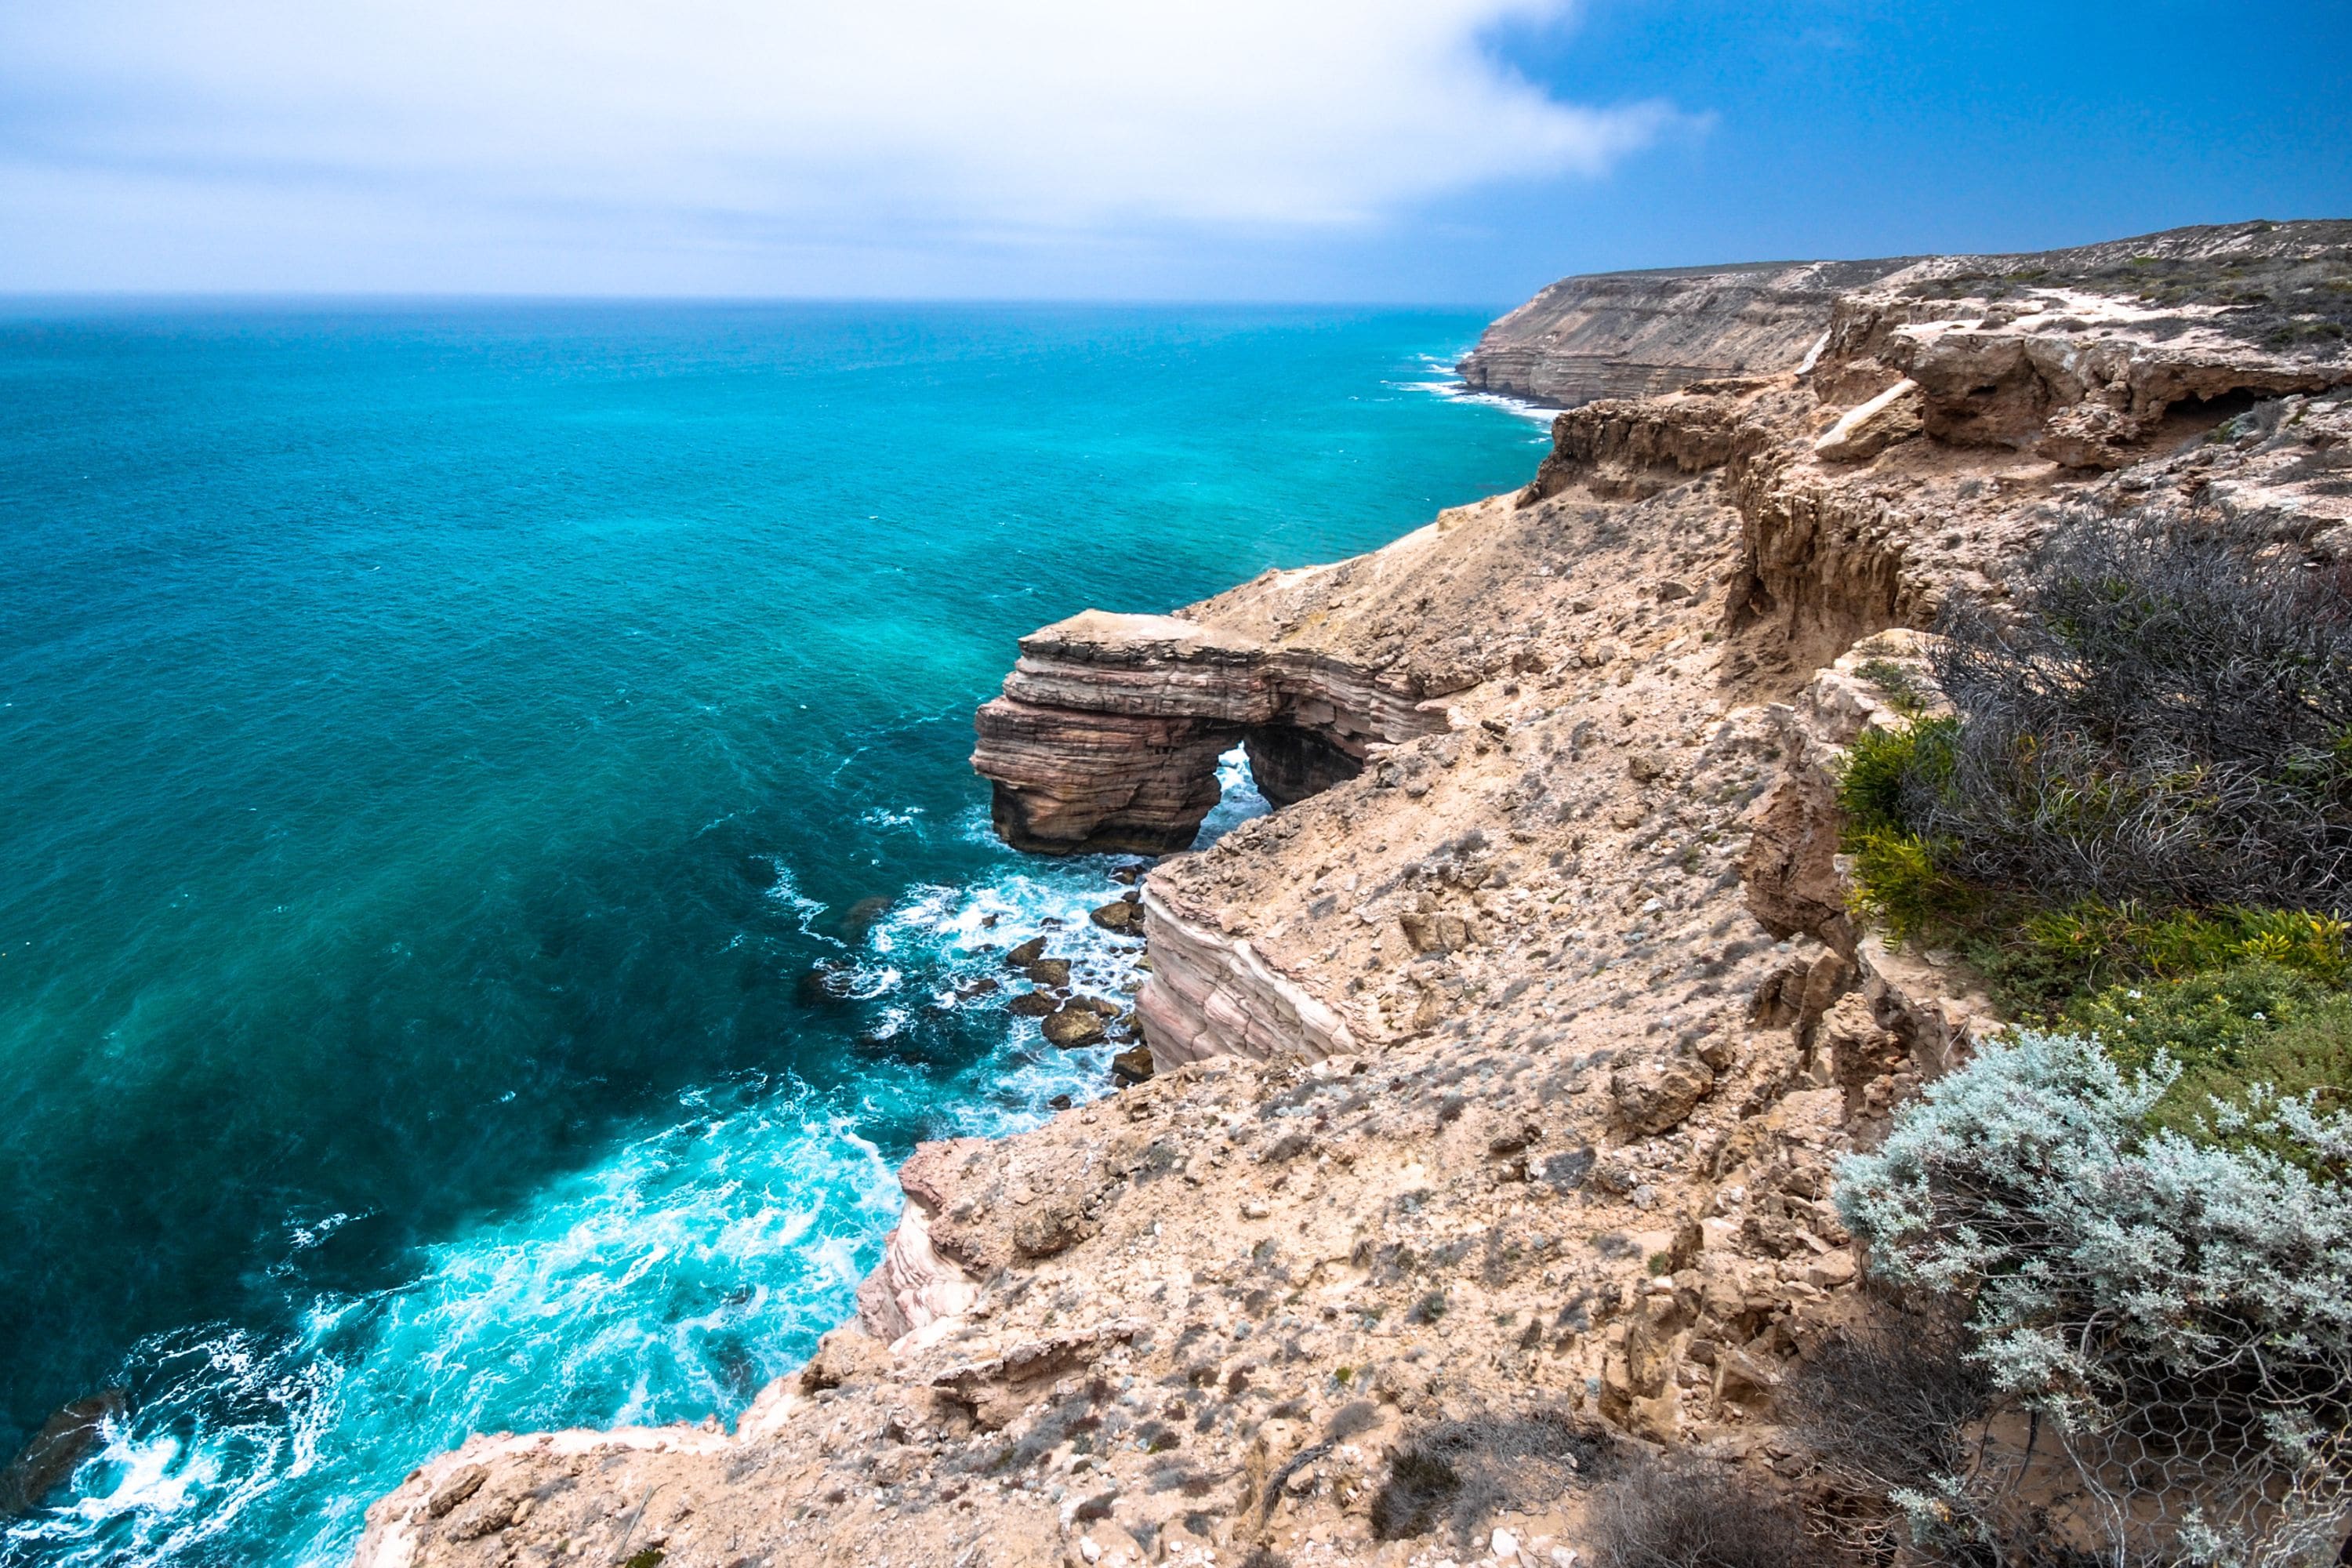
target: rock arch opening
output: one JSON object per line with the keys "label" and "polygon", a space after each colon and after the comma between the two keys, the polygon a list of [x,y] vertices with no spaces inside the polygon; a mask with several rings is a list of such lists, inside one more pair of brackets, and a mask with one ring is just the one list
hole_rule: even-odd
{"label": "rock arch opening", "polygon": [[1023,638],[1022,656],[1000,696],[980,708],[973,766],[993,784],[992,820],[998,835],[1017,848],[1052,854],[1121,852],[1158,855],[1188,849],[1222,795],[1219,760],[1239,746],[1257,791],[1277,810],[1360,774],[1368,747],[1443,729],[1444,719],[1417,705],[1415,696],[1382,687],[1379,675],[1327,657],[1267,647],[1243,634],[1173,616],[1118,616],[1089,610]]}

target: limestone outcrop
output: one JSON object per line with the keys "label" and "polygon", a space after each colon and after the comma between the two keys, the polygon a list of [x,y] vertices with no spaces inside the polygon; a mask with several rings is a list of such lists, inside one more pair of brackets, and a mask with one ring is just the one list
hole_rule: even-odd
{"label": "limestone outcrop", "polygon": [[1471,387],[1570,408],[1599,399],[1650,397],[1714,377],[1791,372],[1817,347],[1839,297],[1907,265],[1904,260],[1773,263],[1600,274],[1563,279],[1490,326],[1457,370]]}
{"label": "limestone outcrop", "polygon": [[1932,258],[1905,268],[1837,301],[1817,372],[1825,395],[1839,398],[1897,374],[1911,383],[1916,417],[1927,433],[1949,445],[2003,445],[2036,453],[2068,468],[2114,469],[2137,460],[2171,410],[2230,401],[2232,413],[2256,399],[2319,392],[2345,384],[2346,291],[2352,287],[2352,223],[2327,222],[2191,228],[2071,250],[2021,256]]}
{"label": "limestone outcrop", "polygon": [[[2051,406],[2095,401],[2135,424],[2175,403],[2260,385],[2266,396],[2323,388],[2297,360],[2344,342],[2343,257],[2352,224],[2308,221],[2198,226],[2050,252],[1763,264],[1586,275],[1561,279],[1490,326],[1457,368],[1469,386],[1571,409],[1595,400],[1648,398],[1708,380],[1826,368],[1834,398],[1861,402],[1840,379],[1859,374],[1871,395],[1899,374],[1913,374],[1940,409],[1938,436],[2001,440],[2040,431]],[[2052,449],[2100,458],[2113,455],[2101,428],[2086,446]],[[2249,347],[2272,361],[2247,380]],[[1958,321],[1986,335],[1952,336],[1941,329]]]}
{"label": "limestone outcrop", "polygon": [[1354,1052],[1355,1041],[1343,1017],[1313,993],[1269,964],[1244,936],[1227,935],[1207,915],[1177,912],[1157,891],[1145,894],[1154,969],[1137,998],[1136,1017],[1150,1046],[1155,1071],[1229,1054],[1256,1060],[1317,1060]]}
{"label": "limestone outcrop", "polygon": [[[1208,1568],[1265,1549],[1297,1562],[1407,1564],[1472,1560],[1449,1534],[1373,1529],[1393,1455],[1438,1425],[1539,1411],[1595,1447],[1643,1444],[1774,1487],[1809,1486],[1815,1460],[1782,1421],[1784,1394],[1825,1339],[1861,1312],[1860,1263],[1831,1201],[1837,1157],[1883,1135],[1891,1111],[1999,1023],[1962,966],[1891,949],[1848,909],[1831,776],[1858,733],[1935,710],[1933,619],[1956,596],[1997,603],[2021,553],[2080,515],[2249,520],[2319,563],[2352,561],[2352,357],[2327,334],[2336,228],[2244,226],[2195,234],[2137,269],[2146,241],[2044,270],[1947,258],[1878,276],[1836,308],[1846,330],[1804,370],[1716,377],[1649,401],[1601,400],[1562,416],[1539,477],[1352,561],[1266,575],[1171,616],[1080,616],[1034,635],[982,723],[979,757],[1008,838],[1053,849],[1185,846],[1213,797],[1217,752],[1242,742],[1279,810],[1150,868],[1139,896],[1095,922],[1146,938],[1148,975],[1135,1005],[1151,1070],[1015,1138],[923,1143],[901,1172],[908,1205],[851,1324],[761,1395],[735,1427],[480,1438],[424,1468],[372,1510],[360,1568],[611,1563]],[[2016,334],[2029,289],[2092,296],[2131,280],[2184,311],[2225,285],[2273,294],[2156,327],[2032,325],[2026,336],[2096,344],[1989,400],[1935,368],[1944,341]],[[1552,1564],[1591,1549],[1578,1476],[1514,1470],[1480,1562]],[[2068,446],[2106,410],[2113,468]]]}
{"label": "limestone outcrop", "polygon": [[1285,805],[1359,773],[1368,747],[1443,729],[1444,720],[1419,706],[1432,687],[1419,672],[1372,668],[1302,646],[1279,645],[1187,611],[1172,616],[1118,615],[1089,610],[1026,637],[1002,695],[979,710],[973,767],[992,781],[995,828],[1014,847],[1046,853],[1122,851],[1157,855],[1188,847],[1218,796],[1216,761],[1235,744],[1246,747],[1260,790],[1272,804]]}

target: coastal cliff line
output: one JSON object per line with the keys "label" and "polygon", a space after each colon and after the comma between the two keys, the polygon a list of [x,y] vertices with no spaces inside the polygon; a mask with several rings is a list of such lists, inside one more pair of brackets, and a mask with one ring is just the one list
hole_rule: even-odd
{"label": "coastal cliff line", "polygon": [[[1667,1455],[1769,1489],[1816,1485],[1820,1463],[1789,1423],[1790,1380],[1859,1311],[1865,1262],[1832,1200],[1832,1165],[2002,1027],[1980,979],[1946,952],[1891,945],[1855,914],[1834,779],[1854,744],[1937,709],[1933,627],[1957,605],[2005,605],[2031,553],[2080,518],[2153,517],[2253,528],[2313,564],[2352,563],[2350,223],[2227,225],[2038,255],[1795,264],[1566,279],[1495,324],[1463,368],[1469,384],[1566,405],[1525,489],[1455,508],[1370,554],[1261,577],[1169,615],[1087,610],[1033,633],[975,728],[997,832],[1024,850],[1160,857],[1115,921],[1141,930],[1146,972],[1130,1019],[1147,1049],[1121,1089],[1013,1138],[924,1143],[901,1171],[907,1206],[857,1312],[727,1432],[706,1426],[479,1436],[422,1468],[370,1510],[361,1568],[528,1564],[1187,1564],[1590,1561],[1593,1482],[1621,1454]],[[1190,852],[1235,745],[1276,810]]]}

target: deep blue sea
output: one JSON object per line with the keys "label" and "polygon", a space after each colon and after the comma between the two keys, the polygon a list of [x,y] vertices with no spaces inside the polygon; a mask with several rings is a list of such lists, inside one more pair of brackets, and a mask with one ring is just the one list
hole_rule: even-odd
{"label": "deep blue sea", "polygon": [[[620,305],[0,306],[0,1462],[63,1402],[120,1388],[129,1414],[46,1508],[0,1526],[0,1562],[286,1565],[346,1559],[366,1503],[469,1431],[730,1417],[846,1313],[900,1202],[891,1170],[917,1139],[1032,1124],[1055,1096],[1103,1092],[1106,1053],[1062,1054],[964,983],[1002,970],[990,951],[1046,932],[1107,989],[1128,959],[1083,916],[1114,891],[1112,859],[1036,862],[995,844],[968,757],[971,710],[1002,679],[1019,634],[1085,606],[1168,609],[1260,572],[1367,549],[1533,470],[1541,426],[1436,386],[1480,316],[1278,310]],[[1216,826],[1252,809],[1238,765]]]}

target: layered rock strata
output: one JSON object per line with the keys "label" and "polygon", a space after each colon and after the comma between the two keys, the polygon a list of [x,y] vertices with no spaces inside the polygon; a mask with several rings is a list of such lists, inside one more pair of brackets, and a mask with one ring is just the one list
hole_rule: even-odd
{"label": "layered rock strata", "polygon": [[[1834,1159],[1880,1136],[1893,1110],[1996,1024],[1965,972],[1886,946],[1848,915],[1830,776],[1855,735],[1935,701],[1923,629],[1954,595],[1997,600],[2019,555],[2076,516],[2249,520],[2314,560],[2352,560],[2352,359],[2322,334],[2284,343],[2222,312],[2199,363],[2237,366],[2116,442],[2120,468],[2061,461],[2050,433],[2105,393],[2052,379],[2039,425],[1981,441],[1895,331],[1855,331],[1802,375],[1748,376],[1564,417],[1541,478],[1349,563],[1265,577],[1166,619],[1086,616],[1033,638],[999,703],[1000,810],[1051,843],[1184,830],[1199,795],[1138,732],[1219,744],[1256,724],[1297,722],[1361,764],[1148,876],[1140,902],[1150,973],[1137,1007],[1158,1071],[1014,1139],[923,1144],[903,1172],[909,1207],[852,1323],[759,1399],[736,1427],[480,1437],[425,1467],[371,1510],[362,1568],[659,1562],[667,1566],[1235,1563],[1259,1546],[1297,1563],[1482,1562],[1553,1563],[1591,1549],[1578,1476],[1522,1466],[1467,1552],[1447,1525],[1376,1510],[1392,1453],[1437,1423],[1542,1410],[1606,1447],[1644,1443],[1775,1486],[1812,1484],[1810,1456],[1777,1413],[1809,1350],[1858,1310],[1858,1262],[1831,1204]],[[1981,335],[2003,302],[1956,269],[1934,317]],[[1305,669],[1343,670],[1347,714],[1299,720]],[[2143,357],[2188,351],[2151,327]]]}
{"label": "layered rock strata", "polygon": [[1121,851],[1159,854],[1189,847],[1218,795],[1217,759],[1236,744],[1246,747],[1261,792],[1282,805],[1359,773],[1368,747],[1428,732],[1443,724],[1419,705],[1432,689],[1418,672],[1376,671],[1300,647],[1276,647],[1248,632],[1175,616],[1121,615],[1088,610],[1026,637],[1001,696],[981,708],[973,766],[993,784],[993,821],[1000,835],[1017,847],[1045,853]]}
{"label": "layered rock strata", "polygon": [[[1490,326],[1458,369],[1470,386],[1570,408],[1599,399],[1652,396],[1709,379],[1812,369],[1825,356],[1871,374],[1924,372],[1916,379],[1939,393],[1947,421],[1936,433],[2011,440],[2026,430],[2042,438],[2042,416],[2053,403],[2110,402],[2134,419],[2148,405],[2251,388],[2232,372],[2211,374],[2193,341],[2175,343],[2158,372],[2095,346],[2105,335],[2168,341],[2215,324],[2230,346],[2261,342],[2282,351],[2341,344],[2347,320],[2343,260],[2352,224],[2325,221],[2198,226],[2050,252],[1752,265],[1591,275],[1562,279]],[[1969,298],[1991,308],[1973,321],[1997,335],[2013,315],[2040,314],[2037,329],[1990,342],[1915,330],[1903,346],[1889,341],[1906,329],[1954,320],[1944,306]],[[2315,389],[2309,379],[2283,365],[2261,385],[2270,395]],[[2091,430],[2085,452],[2099,450],[2100,430]]]}
{"label": "layered rock strata", "polygon": [[1155,968],[1137,997],[1136,1016],[1150,1047],[1155,1071],[1228,1054],[1262,1061],[1278,1058],[1314,1060],[1353,1053],[1356,1042],[1345,1019],[1312,991],[1267,963],[1246,937],[1220,929],[1234,923],[1219,912],[1178,911],[1156,890],[1146,895],[1150,950]]}
{"label": "layered rock strata", "polygon": [[1769,374],[1796,369],[1818,345],[1840,295],[1907,265],[1904,260],[1774,263],[1598,274],[1565,279],[1492,324],[1456,368],[1470,387],[1569,408],[1602,398],[1643,397],[1679,389],[1695,381],[1748,374]]}

